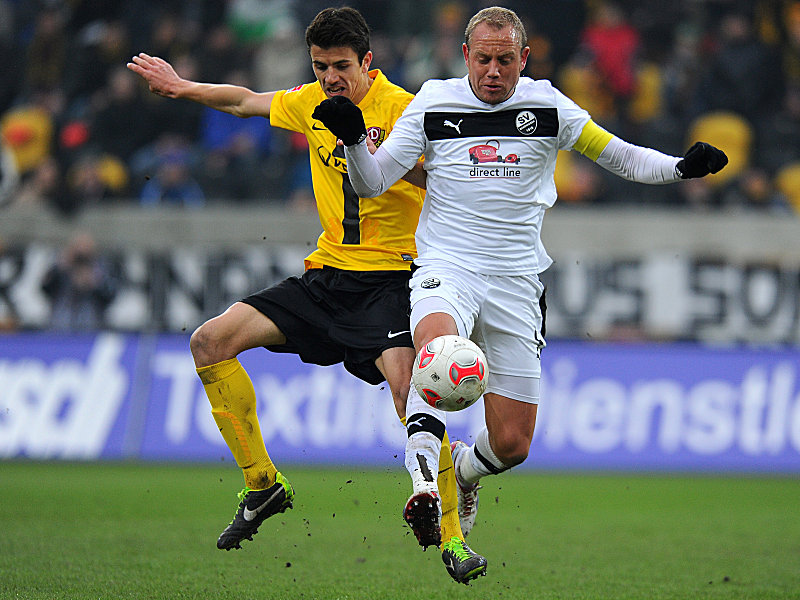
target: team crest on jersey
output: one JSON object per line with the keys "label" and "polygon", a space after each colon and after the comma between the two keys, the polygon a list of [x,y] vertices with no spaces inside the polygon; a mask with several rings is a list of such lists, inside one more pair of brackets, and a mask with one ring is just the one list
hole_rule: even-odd
{"label": "team crest on jersey", "polygon": [[370,140],[374,143],[376,147],[380,146],[384,140],[386,136],[386,131],[378,127],[368,127],[367,130],[367,134]]}
{"label": "team crest on jersey", "polygon": [[515,119],[516,128],[521,133],[525,135],[531,135],[537,130],[538,122],[536,115],[531,110],[523,110],[518,113]]}

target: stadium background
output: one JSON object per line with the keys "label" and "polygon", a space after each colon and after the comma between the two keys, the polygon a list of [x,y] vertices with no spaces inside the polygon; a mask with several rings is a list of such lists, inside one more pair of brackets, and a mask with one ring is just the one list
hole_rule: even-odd
{"label": "stadium background", "polygon": [[[242,121],[191,104],[154,97],[123,65],[140,50],[169,59],[187,78],[244,84],[260,90],[287,88],[312,79],[301,31],[326,2],[314,0],[126,0],[0,0],[0,515],[0,598],[289,598],[568,598],[797,598],[799,593],[796,510],[800,444],[800,2],[785,0],[619,0],[546,0],[505,2],[525,19],[532,49],[527,75],[550,78],[606,128],[630,141],[680,155],[699,137],[725,149],[732,161],[720,175],[659,188],[622,182],[571,153],[558,158],[559,201],[548,214],[544,241],[557,262],[545,275],[548,285],[548,344],[543,357],[543,404],[531,455],[520,469],[487,483],[471,544],[490,558],[490,576],[467,589],[455,589],[435,557],[417,552],[397,513],[408,492],[402,461],[403,434],[384,386],[367,386],[337,368],[314,368],[289,357],[253,349],[241,357],[256,384],[263,432],[270,452],[298,488],[296,508],[284,521],[268,520],[256,542],[234,555],[217,552],[212,542],[231,511],[241,478],[212,421],[187,348],[190,331],[243,295],[297,272],[320,230],[311,195],[305,141],[254,119]],[[485,2],[353,1],[373,28],[374,65],[412,92],[428,77],[462,75],[460,45],[466,19]],[[450,416],[451,436],[470,439],[482,424],[480,406]],[[399,587],[397,556],[417,585]]]}
{"label": "stadium background", "polygon": [[[304,138],[269,127],[263,119],[239,120],[190,103],[154,97],[124,64],[138,50],[165,57],[186,77],[275,90],[313,79],[302,39],[302,28],[325,3],[282,0],[199,2],[0,2],[0,39],[5,57],[0,75],[0,130],[4,155],[0,228],[0,403],[0,455],[10,458],[143,458],[203,460],[223,454],[187,351],[187,336],[197,325],[247,293],[298,272],[320,229],[311,196]],[[526,21],[532,50],[526,74],[551,78],[608,129],[631,141],[680,155],[698,137],[724,148],[732,163],[718,175],[673,186],[643,186],[619,180],[568,152],[558,159],[559,201],[546,218],[545,241],[557,263],[544,275],[550,289],[544,394],[573,416],[566,430],[557,421],[558,410],[543,411],[529,466],[800,470],[800,225],[800,2],[618,2],[553,0],[511,4]],[[257,350],[248,353],[265,417],[272,407],[296,428],[267,434],[269,447],[286,461],[386,463],[403,439],[387,408],[386,390],[349,381],[341,369],[318,369]],[[481,2],[354,2],[372,26],[375,65],[413,92],[426,77],[460,75],[464,68],[459,49],[465,21]],[[108,372],[118,376],[103,398],[74,381]],[[452,418],[453,433],[469,438],[479,425],[480,409]],[[347,415],[366,407],[358,434],[345,434]]]}

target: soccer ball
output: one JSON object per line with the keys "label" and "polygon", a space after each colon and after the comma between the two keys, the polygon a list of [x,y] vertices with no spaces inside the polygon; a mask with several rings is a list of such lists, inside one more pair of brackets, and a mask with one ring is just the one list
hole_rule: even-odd
{"label": "soccer ball", "polygon": [[445,335],[433,339],[421,349],[417,356],[413,367],[412,382],[420,396],[433,407],[447,411],[458,411],[473,405],[485,392],[488,381],[488,369],[484,354],[478,346],[468,339],[455,335]]}

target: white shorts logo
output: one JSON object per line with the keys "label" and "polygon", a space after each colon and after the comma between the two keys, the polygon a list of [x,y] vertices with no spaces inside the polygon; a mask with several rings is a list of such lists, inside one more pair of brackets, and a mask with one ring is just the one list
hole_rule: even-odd
{"label": "white shorts logo", "polygon": [[534,113],[528,110],[523,110],[516,117],[516,126],[519,132],[525,135],[531,135],[536,131],[538,124],[537,119]]}
{"label": "white shorts logo", "polygon": [[421,284],[421,287],[425,289],[432,289],[438,287],[441,283],[439,279],[434,277],[425,279]]}

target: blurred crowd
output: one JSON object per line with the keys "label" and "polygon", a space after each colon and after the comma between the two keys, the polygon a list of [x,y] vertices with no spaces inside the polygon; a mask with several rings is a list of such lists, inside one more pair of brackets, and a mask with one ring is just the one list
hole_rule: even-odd
{"label": "blurred crowd", "polygon": [[[185,101],[169,100],[150,94],[145,83],[125,67],[131,56],[141,51],[169,60],[182,77],[201,81],[239,84],[261,91],[289,88],[314,79],[302,34],[306,25],[321,8],[345,3],[298,0],[0,0],[0,199],[4,204],[46,206],[67,217],[91,205],[131,204],[201,207],[211,202],[275,202],[299,211],[313,208],[305,137],[269,127],[266,119],[240,119]],[[531,52],[525,75],[549,79],[591,114],[596,122],[626,140],[679,156],[698,138],[725,149],[731,162],[720,174],[674,186],[638,186],[618,180],[575,153],[562,153],[557,171],[560,205],[678,205],[700,210],[730,209],[800,214],[800,0],[555,0],[475,1],[354,0],[346,3],[361,10],[372,29],[373,66],[413,93],[429,78],[465,75],[461,48],[466,21],[477,9],[496,3],[515,9],[526,24]]]}

